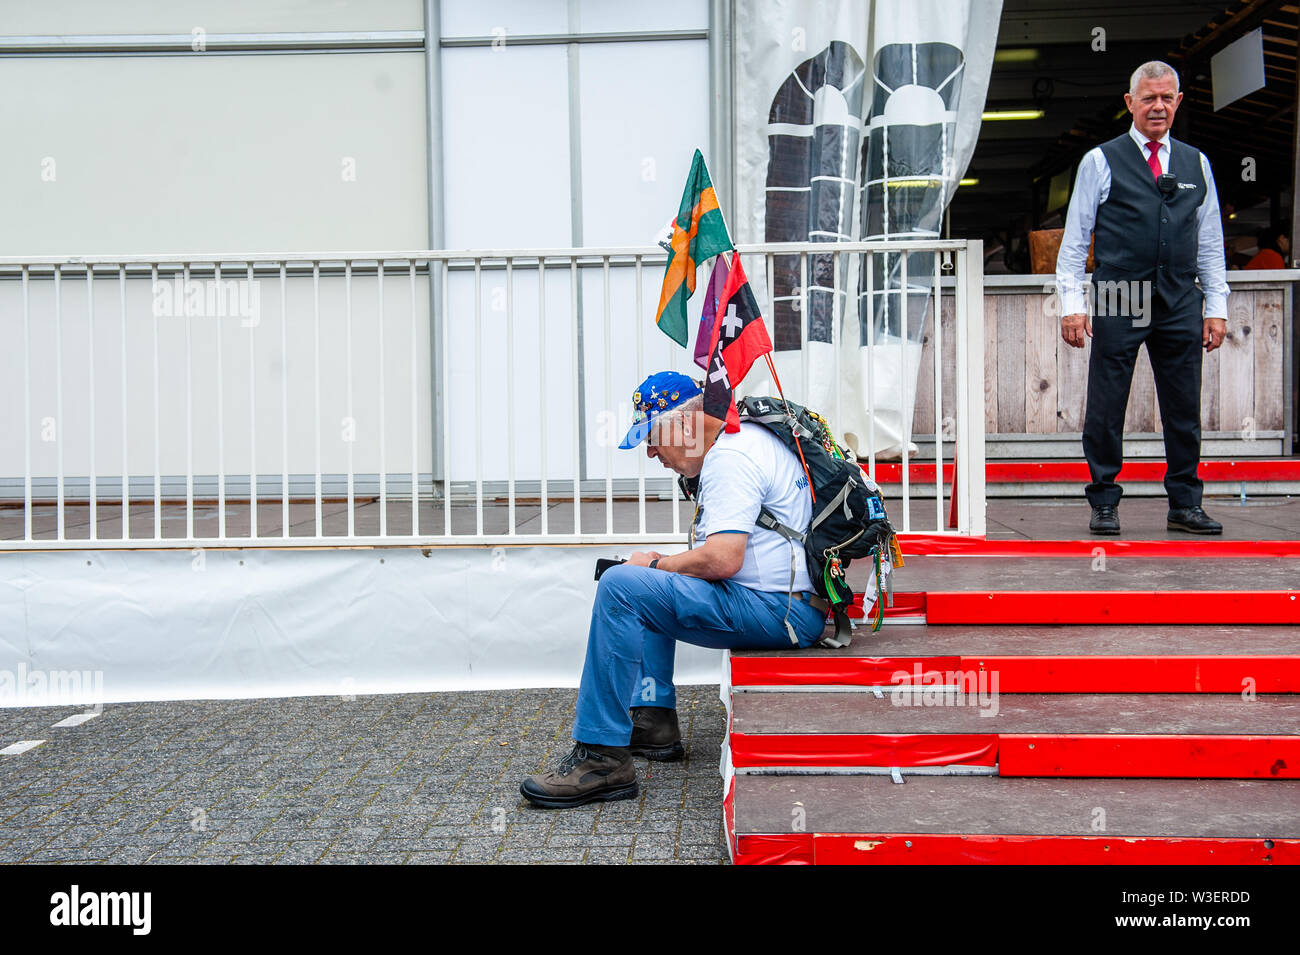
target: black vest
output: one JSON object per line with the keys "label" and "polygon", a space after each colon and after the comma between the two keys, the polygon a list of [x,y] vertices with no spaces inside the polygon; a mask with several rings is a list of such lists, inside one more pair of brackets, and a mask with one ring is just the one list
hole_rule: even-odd
{"label": "black vest", "polygon": [[1193,311],[1199,316],[1204,295],[1196,284],[1198,245],[1196,212],[1207,196],[1199,151],[1171,137],[1167,172],[1175,176],[1178,183],[1170,195],[1162,194],[1141,149],[1127,132],[1099,146],[1110,168],[1111,183],[1107,199],[1098,206],[1094,232],[1094,286],[1102,282],[1148,282],[1169,312]]}

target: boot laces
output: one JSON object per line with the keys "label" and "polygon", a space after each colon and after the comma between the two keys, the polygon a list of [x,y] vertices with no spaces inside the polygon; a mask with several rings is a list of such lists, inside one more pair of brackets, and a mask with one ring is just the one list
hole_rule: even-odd
{"label": "boot laces", "polygon": [[558,775],[562,776],[566,776],[580,763],[589,757],[589,752],[583,744],[575,742],[573,749],[566,755],[559,766]]}

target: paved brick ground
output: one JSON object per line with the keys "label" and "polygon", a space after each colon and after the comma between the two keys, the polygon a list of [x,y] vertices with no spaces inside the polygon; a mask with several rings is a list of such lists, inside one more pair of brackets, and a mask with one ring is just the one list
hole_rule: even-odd
{"label": "paved brick ground", "polygon": [[715,686],[679,687],[679,712],[689,757],[679,764],[637,761],[642,785],[639,798],[558,811],[534,810],[517,793],[522,777],[552,766],[567,752],[576,691],[551,689],[372,696],[117,704],[78,727],[52,727],[77,710],[66,708],[0,709],[0,749],[20,740],[47,741],[21,754],[0,756],[0,863],[336,863],[643,862],[724,863],[727,858],[720,817],[721,782],[717,771],[725,714]]}

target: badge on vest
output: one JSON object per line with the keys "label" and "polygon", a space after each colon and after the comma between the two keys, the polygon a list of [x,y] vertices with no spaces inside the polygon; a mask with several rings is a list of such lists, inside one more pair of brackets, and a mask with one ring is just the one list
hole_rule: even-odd
{"label": "badge on vest", "polygon": [[1180,182],[1177,184],[1179,189],[1197,189],[1197,183],[1188,183]]}

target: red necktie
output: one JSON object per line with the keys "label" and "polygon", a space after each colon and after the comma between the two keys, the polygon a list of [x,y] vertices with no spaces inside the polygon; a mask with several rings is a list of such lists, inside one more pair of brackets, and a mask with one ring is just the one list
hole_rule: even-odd
{"label": "red necktie", "polygon": [[1146,143],[1146,147],[1149,151],[1148,165],[1157,179],[1162,174],[1162,170],[1158,156],[1158,151],[1161,143],[1154,141]]}

